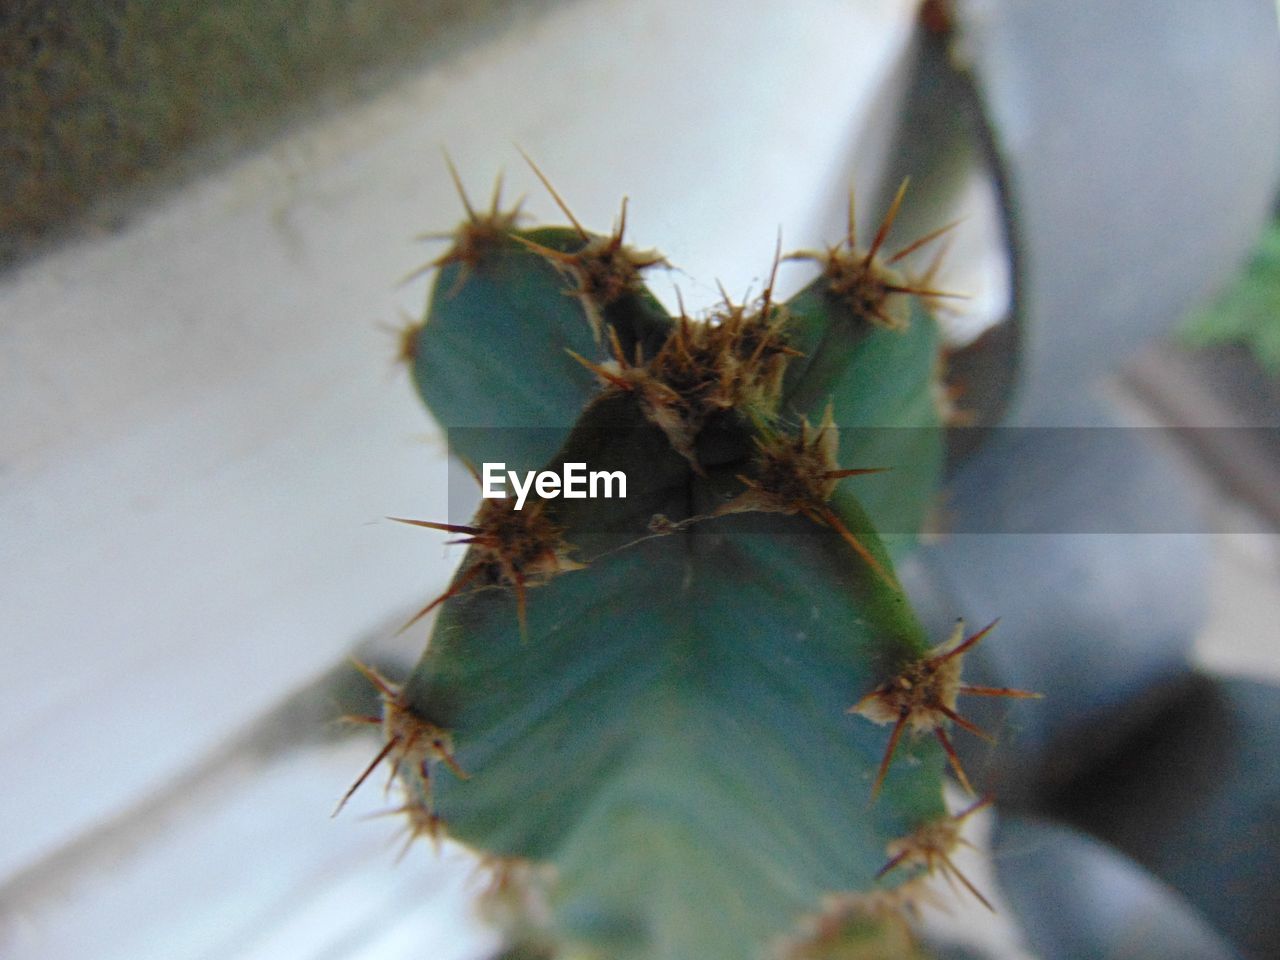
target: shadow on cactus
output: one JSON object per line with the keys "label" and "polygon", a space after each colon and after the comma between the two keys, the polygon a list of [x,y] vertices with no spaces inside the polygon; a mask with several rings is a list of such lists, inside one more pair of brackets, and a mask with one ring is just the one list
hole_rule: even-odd
{"label": "shadow on cactus", "polygon": [[451,586],[418,615],[439,609],[429,647],[403,686],[370,675],[382,694],[384,746],[361,780],[385,759],[399,779],[412,835],[449,836],[478,851],[495,870],[489,905],[513,943],[530,956],[736,960],[776,953],[794,958],[919,956],[908,922],[932,874],[959,883],[970,902],[987,900],[951,862],[965,815],[949,815],[942,794],[948,764],[964,788],[969,784],[946,731],[952,725],[984,735],[956,711],[958,695],[1023,696],[1020,691],[964,686],[960,678],[963,655],[988,632],[930,643],[897,583],[893,559],[922,530],[943,464],[942,343],[926,303],[941,294],[899,263],[943,231],[885,252],[900,193],[866,248],[859,245],[852,203],[842,243],[815,255],[822,273],[785,304],[773,298],[773,275],[757,300],[737,305],[727,297],[708,317],[670,316],[645,286],[641,274],[665,261],[624,243],[625,211],[607,237],[588,233],[555,195],[571,226],[522,230],[496,194],[487,213],[471,206],[439,268],[426,317],[407,349],[418,390],[464,462],[562,474],[570,463],[626,476],[626,497],[571,498],[540,487],[518,510],[513,499],[487,499],[470,522],[409,521],[457,535],[470,547]]}

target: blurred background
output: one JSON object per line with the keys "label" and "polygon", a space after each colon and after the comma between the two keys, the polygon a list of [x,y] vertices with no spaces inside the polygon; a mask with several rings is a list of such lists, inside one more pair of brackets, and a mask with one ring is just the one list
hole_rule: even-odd
{"label": "blurred background", "polygon": [[[441,155],[447,149],[473,199],[486,200],[498,174],[537,221],[562,220],[515,147],[533,156],[588,228],[606,231],[627,194],[629,238],[677,265],[651,286],[695,311],[766,280],[779,229],[787,250],[837,242],[851,184],[873,221],[904,174],[914,177],[899,236],[963,215],[938,283],[971,297],[945,313],[962,405],[976,428],[959,437],[937,531],[903,571],[923,615],[940,630],[958,615],[1002,620],[1008,637],[981,667],[993,678],[1053,695],[1017,729],[994,718],[1011,749],[968,758],[1005,804],[983,881],[1006,891],[1001,918],[954,924],[976,956],[1274,957],[1280,949],[1280,699],[1265,681],[1280,682],[1280,208],[1280,32],[1272,0],[977,0],[953,4],[908,0],[656,1],[216,0],[190,9],[160,0],[19,0],[0,9],[0,592],[6,623],[0,705],[0,955],[9,958],[484,958],[499,946],[470,907],[481,880],[464,851],[404,842],[372,784],[334,821],[332,806],[371,757],[375,742],[335,722],[373,704],[348,655],[403,673],[421,652],[429,624],[397,637],[394,628],[443,588],[460,555],[383,517],[446,515],[445,445],[394,362],[397,326],[421,315],[430,277],[399,282],[440,252],[419,235],[452,228],[463,212]],[[1027,438],[1047,428],[1146,427],[1143,442],[1100,463]],[[1203,860],[1223,837],[1188,823],[1251,823],[1250,859]],[[1181,772],[1153,799],[1151,759],[1187,729],[1202,735],[1160,767]],[[779,282],[783,297],[808,279],[796,265]]]}

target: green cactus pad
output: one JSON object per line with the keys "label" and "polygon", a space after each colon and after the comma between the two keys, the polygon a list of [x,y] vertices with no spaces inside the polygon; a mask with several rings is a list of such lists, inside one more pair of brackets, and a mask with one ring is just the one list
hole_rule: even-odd
{"label": "green cactus pad", "polygon": [[789,342],[805,355],[789,367],[783,389],[783,414],[818,422],[829,403],[840,434],[839,462],[846,467],[887,467],[889,473],[865,478],[857,487],[859,500],[895,556],[913,544],[934,505],[942,479],[945,457],[943,416],[939,400],[942,335],[936,320],[915,298],[911,298],[909,320],[904,330],[886,329],[854,314],[828,292],[826,278],[818,278],[787,302]]}
{"label": "green cactus pad", "polygon": [[[405,704],[418,717],[450,732],[466,781],[438,768],[432,779],[435,808],[450,835],[491,855],[550,863],[557,877],[550,890],[555,938],[614,960],[735,960],[757,956],[830,893],[895,885],[898,875],[876,881],[890,841],[944,814],[941,787],[943,759],[933,740],[905,738],[877,803],[868,799],[888,733],[845,710],[902,663],[923,656],[928,645],[906,601],[833,530],[802,517],[746,512],[687,522],[710,513],[750,468],[750,436],[726,428],[720,461],[699,477],[643,414],[632,395],[615,391],[593,402],[555,460],[626,472],[636,487],[626,500],[553,500],[542,503],[586,568],[558,574],[527,592],[527,633],[522,637],[513,589],[469,586],[445,603],[426,654],[404,689]],[[851,531],[870,527],[853,496],[842,490],[829,504]],[[889,562],[873,532],[859,536],[886,567]]]}
{"label": "green cactus pad", "polygon": [[[943,463],[943,416],[936,386],[943,343],[936,323],[877,249],[892,220],[892,209],[868,255],[854,250],[853,240],[820,256],[824,273],[786,304],[724,305],[709,324],[668,315],[637,277],[658,258],[622,247],[621,228],[604,238],[575,227],[516,231],[513,216],[478,217],[472,215],[441,264],[425,321],[412,349],[417,388],[465,460],[557,472],[567,463],[626,474],[626,499],[536,499],[515,512],[512,501],[484,501],[473,523],[444,525],[473,544],[442,601],[429,648],[404,687],[384,687],[386,749],[401,778],[413,833],[446,833],[478,851],[501,875],[498,915],[516,944],[560,960],[745,960],[787,943],[790,957],[841,956],[851,930],[861,956],[897,955],[906,933],[895,888],[919,873],[922,860],[888,862],[892,845],[943,819],[943,750],[933,736],[903,735],[889,766],[885,750],[905,728],[905,714],[891,730],[866,702],[923,662],[931,648],[896,581],[889,552],[913,541],[933,503]],[[853,910],[854,926],[833,940],[803,933],[834,893]],[[888,467],[887,475],[845,476],[851,469]]]}
{"label": "green cactus pad", "polygon": [[[421,396],[446,431],[468,427],[451,438],[456,453],[468,462],[505,461],[512,470],[536,469],[552,457],[595,389],[595,379],[568,351],[590,358],[605,359],[608,349],[593,331],[571,280],[551,262],[515,238],[519,237],[552,250],[571,252],[584,246],[581,237],[573,229],[553,227],[524,231],[495,232],[470,256],[453,260],[446,256],[434,284],[426,316],[411,350],[413,379]],[[660,344],[672,322],[655,298],[643,288],[608,306],[605,320],[624,332],[621,339],[628,350]]]}

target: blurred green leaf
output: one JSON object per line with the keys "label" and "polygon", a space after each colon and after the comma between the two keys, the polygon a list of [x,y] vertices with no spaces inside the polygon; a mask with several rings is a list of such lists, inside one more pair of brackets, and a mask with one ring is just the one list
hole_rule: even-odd
{"label": "blurred green leaf", "polygon": [[1280,375],[1280,222],[1275,222],[1265,233],[1248,267],[1213,303],[1195,313],[1181,329],[1181,340],[1189,346],[1203,346],[1221,343],[1242,343],[1248,347],[1261,365],[1273,375]]}

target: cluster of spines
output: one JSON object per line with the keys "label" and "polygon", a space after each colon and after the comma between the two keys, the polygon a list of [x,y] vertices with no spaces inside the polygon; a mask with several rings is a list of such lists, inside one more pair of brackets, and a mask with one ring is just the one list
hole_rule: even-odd
{"label": "cluster of spines", "polygon": [[698,436],[712,419],[732,411],[756,422],[767,422],[775,416],[786,360],[799,354],[785,342],[783,314],[773,308],[770,285],[754,308],[733,303],[725,293],[722,306],[708,320],[694,321],[682,310],[668,339],[652,357],[646,357],[640,346],[628,357],[615,333],[610,329],[611,360],[601,364],[573,355],[599,378],[605,390],[634,393],[646,417],[663,431],[674,450],[681,454],[698,474],[703,472],[694,447]]}
{"label": "cluster of spines", "polygon": [[938,874],[958,893],[961,887],[993,913],[995,909],[991,902],[963,873],[952,858],[960,847],[974,847],[963,835],[967,820],[992,803],[986,796],[957,813],[918,825],[912,832],[887,844],[888,859],[876,874],[877,880],[899,869],[921,868],[914,875],[894,888],[827,895],[817,912],[800,920],[797,932],[779,942],[773,954],[779,960],[882,960],[909,960],[921,956],[914,930],[923,906],[946,906],[933,888],[925,885],[925,881]]}
{"label": "cluster of spines", "polygon": [[398,778],[404,795],[403,805],[387,812],[405,815],[408,832],[408,844],[420,837],[427,837],[438,844],[442,833],[442,822],[434,807],[432,784],[433,766],[441,763],[456,777],[465,781],[470,776],[456,760],[451,735],[448,731],[419,717],[408,704],[402,689],[368,666],[353,660],[354,665],[378,691],[382,706],[381,716],[347,716],[347,722],[379,727],[384,745],[343,795],[332,815],[337,815],[358,789],[384,761],[389,763],[388,789]]}
{"label": "cluster of spines", "polygon": [[801,918],[794,933],[778,940],[771,952],[774,960],[882,960],[889,957],[899,960],[913,960],[919,955],[911,921],[918,920],[921,905],[933,902],[929,892],[915,879],[892,889],[879,889],[865,892],[832,894],[824,898],[818,911]]}
{"label": "cluster of spines", "polygon": [[463,525],[408,518],[389,518],[398,522],[460,535],[461,539],[446,542],[471,546],[471,562],[457,574],[449,588],[418,611],[400,628],[402,633],[445,601],[471,587],[499,587],[513,590],[516,598],[518,623],[522,636],[527,635],[526,593],[529,588],[544,584],[557,575],[586,566],[572,557],[573,547],[564,540],[563,531],[548,514],[545,500],[531,499],[524,509],[517,509],[512,498],[489,498],[484,500],[471,524]]}
{"label": "cluster of spines", "polygon": [[[467,214],[447,252],[416,273],[451,264],[462,265],[457,287],[496,241],[508,236],[546,259],[569,277],[597,341],[606,340],[612,359],[599,363],[573,355],[599,378],[604,390],[634,393],[645,414],[700,474],[694,440],[712,417],[731,411],[746,416],[755,428],[756,453],[751,473],[738,476],[743,490],[703,520],[746,510],[798,514],[834,530],[875,573],[894,589],[901,589],[889,571],[828,506],[839,480],[884,469],[840,467],[835,458],[839,438],[829,409],[816,429],[803,419],[790,431],[777,416],[784,366],[799,353],[787,342],[785,309],[771,297],[778,265],[784,258],[817,260],[827,281],[827,295],[843,304],[848,314],[892,331],[907,327],[910,296],[930,301],[959,295],[932,289],[938,258],[918,281],[906,278],[896,264],[954,228],[950,223],[887,255],[881,253],[908,186],[902,184],[868,248],[858,247],[854,200],[850,194],[846,238],[832,248],[775,257],[769,284],[754,304],[735,305],[724,290],[722,307],[706,320],[693,320],[682,310],[664,344],[647,358],[638,342],[629,356],[605,316],[612,304],[642,288],[641,271],[667,262],[656,252],[638,252],[625,245],[626,200],[614,229],[605,238],[588,233],[541,171],[529,162],[583,242],[572,253],[544,246],[515,233],[521,206],[502,211],[500,179],[487,213],[476,213],[451,162],[448,167]],[[515,592],[520,635],[526,636],[525,589],[581,567],[541,500],[531,498],[524,511],[514,511],[510,501],[486,500],[471,525],[415,520],[400,521],[460,535],[473,553],[450,587],[420,610],[406,627],[468,588],[501,587]],[[994,627],[994,623],[965,639],[961,623],[949,639],[863,696],[847,710],[881,724],[894,724],[870,794],[874,803],[887,776],[903,731],[935,734],[960,784],[973,795],[971,784],[945,731],[949,723],[987,739],[991,737],[955,710],[959,694],[1017,698],[1039,696],[1025,691],[967,685],[960,682],[963,657]],[[819,941],[851,916],[899,919],[922,901],[920,878],[939,874],[962,885],[989,910],[990,902],[956,867],[950,856],[963,843],[961,824],[991,801],[985,797],[959,813],[918,825],[910,834],[890,842],[877,880],[900,869],[917,868],[917,874],[894,889],[836,895],[818,926]],[[383,718],[355,718],[382,725],[385,745],[340,802],[340,807],[384,759],[405,784],[411,839],[424,834],[438,840],[442,825],[430,802],[430,766],[439,761],[464,780],[468,776],[454,759],[449,734],[411,714],[398,688],[362,666],[383,697]],[[807,956],[802,947],[817,941],[806,935],[791,942],[787,958]],[[402,335],[409,344],[422,325]]]}
{"label": "cluster of spines", "polygon": [[789,259],[813,260],[819,264],[827,281],[827,294],[843,304],[850,314],[891,330],[905,330],[909,321],[909,297],[916,296],[927,302],[956,298],[963,299],[961,294],[933,289],[932,283],[945,253],[945,247],[940,248],[937,257],[919,280],[912,280],[896,266],[915,252],[946,235],[958,225],[957,221],[942,226],[886,256],[883,249],[907,191],[909,180],[903,179],[870,245],[864,249],[858,246],[855,198],[851,190],[847,214],[846,237],[840,242],[821,251],[801,251],[791,255]]}
{"label": "cluster of spines", "polygon": [[606,313],[614,304],[643,288],[641,272],[651,267],[667,265],[664,257],[655,251],[639,251],[624,244],[628,200],[623,198],[618,220],[610,234],[606,237],[594,236],[585,229],[544,174],[526,155],[526,161],[570,222],[583,245],[572,253],[556,250],[514,233],[511,237],[543,257],[568,276],[575,285],[572,294],[578,298],[597,341],[601,340]]}
{"label": "cluster of spines", "polygon": [[837,463],[838,433],[829,405],[816,432],[803,418],[795,435],[767,428],[753,439],[757,449],[753,464],[754,476],[738,475],[744,491],[718,508],[717,514],[757,511],[803,516],[813,522],[833,529],[876,574],[893,589],[901,589],[887,568],[828,505],[840,480],[851,477],[882,472],[887,468],[844,468]]}

